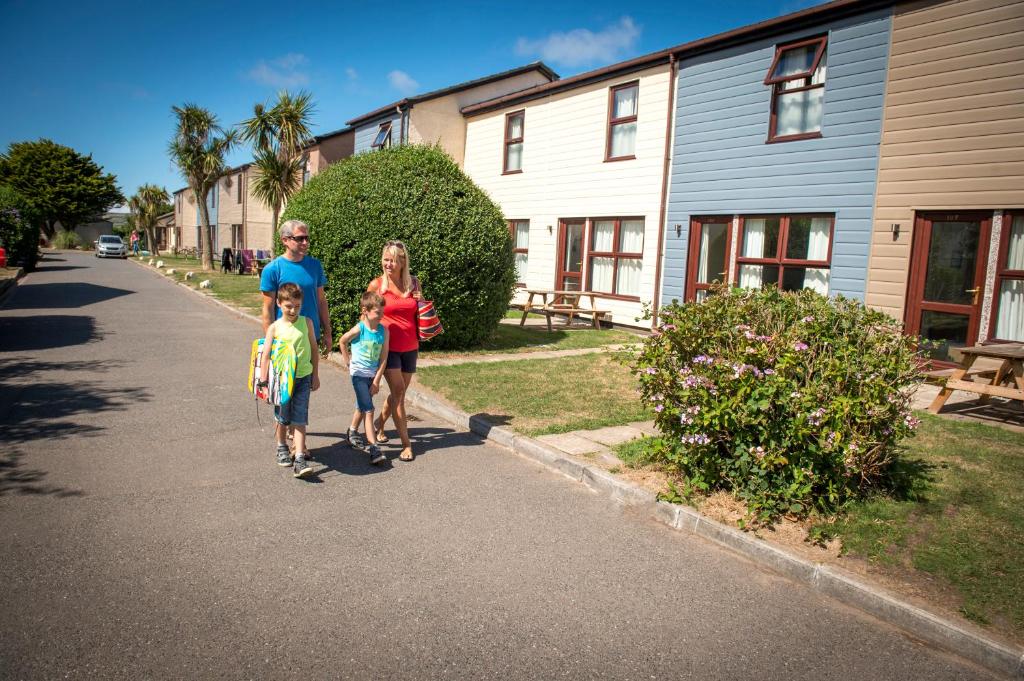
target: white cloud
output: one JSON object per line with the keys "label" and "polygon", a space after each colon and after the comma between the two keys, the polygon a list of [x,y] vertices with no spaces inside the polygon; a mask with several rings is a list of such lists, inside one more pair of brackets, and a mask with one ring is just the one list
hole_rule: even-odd
{"label": "white cloud", "polygon": [[419,83],[406,73],[400,70],[394,70],[388,73],[388,79],[392,87],[404,95],[414,94],[419,89]]}
{"label": "white cloud", "polygon": [[354,81],[358,79],[358,73],[354,67],[348,67],[344,70],[346,75],[350,81]]}
{"label": "white cloud", "polygon": [[295,53],[290,53],[272,60],[260,60],[246,75],[249,79],[265,85],[277,88],[290,88],[308,85],[310,79],[308,73],[302,68],[308,64],[308,59],[303,54]]}
{"label": "white cloud", "polygon": [[564,32],[554,32],[543,38],[534,40],[522,37],[517,40],[516,53],[525,56],[539,56],[545,61],[572,67],[596,63],[605,63],[617,61],[622,54],[633,48],[642,30],[629,16],[620,19],[618,23],[610,26],[596,33],[582,28]]}

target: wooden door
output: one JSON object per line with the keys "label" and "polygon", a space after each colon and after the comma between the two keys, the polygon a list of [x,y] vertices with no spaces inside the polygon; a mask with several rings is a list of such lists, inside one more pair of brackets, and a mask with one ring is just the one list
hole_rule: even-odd
{"label": "wooden door", "polygon": [[726,282],[732,232],[731,225],[732,221],[731,217],[692,218],[690,229],[685,292],[685,301],[703,300],[712,282]]}
{"label": "wooden door", "polygon": [[911,264],[906,317],[906,330],[929,341],[924,353],[940,364],[956,362],[957,357],[950,353],[958,348],[975,344],[978,336],[992,214],[963,212],[959,213],[923,213],[917,214],[911,250]]}
{"label": "wooden door", "polygon": [[562,220],[559,225],[558,260],[555,289],[575,291],[582,290],[582,280],[584,249],[585,219],[577,220]]}

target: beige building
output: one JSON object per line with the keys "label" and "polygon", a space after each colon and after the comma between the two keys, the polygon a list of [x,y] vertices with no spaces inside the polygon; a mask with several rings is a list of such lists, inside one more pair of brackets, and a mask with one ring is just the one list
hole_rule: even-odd
{"label": "beige building", "polygon": [[950,349],[984,340],[1024,340],[1024,2],[1001,0],[960,0],[952,2],[916,2],[896,6],[894,15],[866,302],[905,321],[908,331],[940,343],[934,354],[937,359],[948,359]]}
{"label": "beige building", "polygon": [[595,294],[595,308],[610,311],[614,323],[643,326],[651,324],[637,319],[656,298],[660,226],[664,219],[662,212],[672,71],[667,53],[660,53],[463,108],[466,126],[465,172],[499,204],[509,223],[515,246],[520,283],[526,288],[587,291]]}

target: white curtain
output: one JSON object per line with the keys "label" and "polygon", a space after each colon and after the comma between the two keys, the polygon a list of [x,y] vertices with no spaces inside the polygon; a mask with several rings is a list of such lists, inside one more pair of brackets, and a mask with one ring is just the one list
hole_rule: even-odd
{"label": "white curtain", "polygon": [[528,254],[524,253],[515,253],[515,264],[517,275],[517,282],[525,282],[527,273],[528,261]]}
{"label": "white curtain", "polygon": [[612,135],[610,156],[614,158],[635,155],[636,135],[637,126],[636,122],[617,124],[612,126]]}
{"label": "white curtain", "polygon": [[596,252],[614,252],[614,221],[603,221],[599,220],[593,222],[593,233],[592,250]]}
{"label": "white curtain", "polygon": [[829,285],[830,270],[818,268],[808,268],[805,270],[804,283],[804,288],[812,290],[822,295],[828,295]]}
{"label": "white curtain", "polygon": [[620,228],[620,246],[619,251],[625,253],[643,253],[644,220],[622,220]]}
{"label": "white curtain", "polygon": [[520,249],[527,249],[529,246],[529,221],[521,221],[516,223],[515,236],[515,248]]}
{"label": "white curtain", "polygon": [[523,135],[523,116],[519,115],[517,116],[509,117],[508,132],[507,137],[510,139],[522,137]]}
{"label": "white curtain", "polygon": [[777,111],[776,136],[785,136],[820,131],[822,118],[824,88],[817,88],[792,93],[780,92],[777,98]]}
{"label": "white curtain", "polygon": [[[766,219],[747,219],[744,223],[744,241],[743,256],[750,258],[760,258],[765,257],[764,251],[766,231]],[[770,254],[774,257],[775,254]]]}
{"label": "white curtain", "polygon": [[806,257],[808,260],[825,261],[828,259],[828,255],[831,219],[827,218],[813,218],[811,223],[808,246],[808,252]]}
{"label": "white curtain", "polygon": [[624,117],[637,115],[637,105],[638,87],[619,89],[615,93],[615,99],[613,117],[617,119]]}
{"label": "white curtain", "polygon": [[995,337],[1001,340],[1024,341],[1024,280],[1005,279],[1002,284],[998,304],[998,311]]}
{"label": "white curtain", "polygon": [[782,77],[802,72],[807,71],[813,63],[813,59],[817,49],[817,44],[785,50],[780,56],[772,77]]}
{"label": "white curtain", "polygon": [[507,144],[507,149],[506,170],[510,171],[517,170],[521,170],[522,166],[523,143]]}
{"label": "white curtain", "polygon": [[618,270],[616,284],[616,293],[622,295],[639,296],[641,267],[642,261],[637,258],[624,258],[618,260]]}
{"label": "white curtain", "polygon": [[742,264],[739,269],[739,283],[741,288],[751,288],[755,289],[762,287],[763,275],[763,265],[757,265]]}
{"label": "white curtain", "polygon": [[591,261],[590,284],[589,289],[593,291],[600,292],[612,293],[613,270],[615,261],[614,258],[604,257],[593,257]]}
{"label": "white curtain", "polygon": [[1024,217],[1015,217],[1010,231],[1008,255],[1005,269],[1014,270],[1024,270]]}
{"label": "white curtain", "polygon": [[700,243],[698,258],[698,269],[696,283],[709,283],[709,267],[710,225],[702,225]]}

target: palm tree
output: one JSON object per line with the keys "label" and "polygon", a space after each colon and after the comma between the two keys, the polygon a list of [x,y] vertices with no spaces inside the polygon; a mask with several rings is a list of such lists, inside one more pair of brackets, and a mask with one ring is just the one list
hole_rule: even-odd
{"label": "palm tree", "polygon": [[170,196],[165,188],[150,184],[146,184],[141,186],[128,202],[128,206],[131,212],[136,228],[140,228],[145,232],[150,249],[155,255],[159,255],[155,231],[157,219],[163,212],[170,200]]}
{"label": "palm tree", "polygon": [[303,150],[312,140],[310,129],[310,119],[313,112],[313,102],[309,93],[301,92],[296,95],[280,92],[276,103],[270,109],[262,104],[255,104],[253,117],[243,122],[241,138],[253,144],[255,173],[251,186],[251,193],[272,211],[271,249],[273,246],[273,233],[276,229],[282,207],[301,188],[303,167],[306,159]]}
{"label": "palm tree", "polygon": [[201,233],[202,267],[206,270],[213,270],[212,235],[207,201],[208,195],[224,172],[226,166],[225,157],[237,140],[237,133],[233,130],[224,130],[218,125],[216,116],[204,109],[189,102],[180,107],[175,106],[171,109],[178,118],[175,134],[169,145],[169,155],[194,193],[198,208]]}

